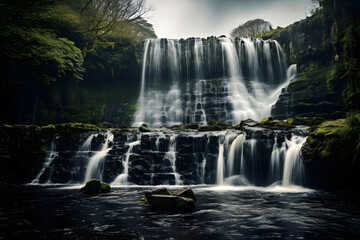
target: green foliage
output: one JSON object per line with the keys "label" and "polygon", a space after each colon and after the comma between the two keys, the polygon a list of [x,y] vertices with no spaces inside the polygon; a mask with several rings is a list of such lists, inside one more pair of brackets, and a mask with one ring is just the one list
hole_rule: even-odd
{"label": "green foliage", "polygon": [[261,124],[268,124],[274,119],[270,116],[269,116],[267,117],[266,117],[259,122]]}
{"label": "green foliage", "polygon": [[[0,33],[0,37],[4,43],[0,51],[1,61],[6,63],[7,76],[12,79],[19,79],[22,81],[28,81],[28,79],[34,79],[39,80],[44,83],[49,83],[65,77],[72,78],[78,80],[82,79],[82,74],[83,70],[82,65],[83,61],[80,49],[75,46],[74,43],[64,36],[60,36],[55,32],[62,33],[65,31],[56,28],[72,27],[74,18],[70,18],[67,13],[63,17],[60,12],[66,8],[46,0],[41,5],[40,1],[33,1],[32,6],[30,1],[24,1],[31,5],[27,9],[24,5],[21,11],[21,17],[17,16],[13,22],[8,20],[16,17],[14,16],[16,9],[18,0],[11,3],[5,4],[1,12],[9,18],[3,21],[7,22]],[[20,72],[14,68],[23,68]]]}
{"label": "green foliage", "polygon": [[[137,82],[132,80],[137,78],[139,59],[137,45],[147,37],[156,37],[151,25],[140,16],[148,10],[142,5],[135,5],[143,1],[110,1],[106,0],[84,1],[58,0],[5,0],[0,3],[0,16],[3,26],[0,36],[2,43],[0,50],[1,70],[1,96],[6,100],[2,101],[2,108],[9,113],[1,122],[36,122],[42,124],[53,122],[69,122],[73,121],[98,123],[104,121],[105,114],[114,102],[118,102],[120,111],[116,112],[120,125],[129,125],[135,110],[137,91]],[[116,19],[116,24],[105,33],[105,29],[93,29],[89,24],[89,19],[105,20],[104,28],[109,20],[101,18],[107,14],[113,14],[114,9],[108,12],[103,10],[96,12],[93,4],[105,4],[130,4],[141,8],[123,8],[138,14],[132,16],[127,12],[122,19]],[[101,86],[106,82],[106,87]],[[108,91],[110,96],[106,95]]]}
{"label": "green foliage", "polygon": [[304,148],[304,153],[303,153],[305,160],[310,161],[315,159],[319,159],[325,162],[332,161],[337,161],[343,164],[352,164],[352,161],[356,159],[360,137],[360,113],[349,113],[346,119],[340,119],[331,121],[327,121],[314,128],[310,133]]}

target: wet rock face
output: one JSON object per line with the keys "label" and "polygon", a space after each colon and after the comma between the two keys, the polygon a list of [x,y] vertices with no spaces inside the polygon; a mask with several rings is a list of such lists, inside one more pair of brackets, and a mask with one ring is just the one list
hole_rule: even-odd
{"label": "wet rock face", "polygon": [[344,111],[345,107],[342,98],[342,90],[336,83],[338,79],[335,77],[338,75],[332,73],[340,71],[334,66],[309,72],[305,72],[298,74],[294,80],[290,83],[288,87],[283,89],[276,103],[272,107],[271,114],[274,118],[281,119],[297,116],[320,116],[332,119],[342,118],[345,116]]}
{"label": "wet rock face", "polygon": [[[274,147],[279,148],[295,133],[296,129],[283,131],[259,127],[259,123],[252,121],[245,121],[242,125],[243,131],[231,129],[223,131],[202,132],[196,131],[182,131],[166,129],[152,129],[152,132],[142,132],[129,130],[125,131],[114,131],[110,138],[108,133],[101,132],[84,135],[72,136],[72,142],[76,142],[77,149],[67,143],[68,136],[58,138],[56,142],[56,148],[51,151],[51,160],[37,181],[41,183],[49,182],[56,183],[81,183],[85,181],[87,172],[90,167],[90,163],[96,154],[104,155],[95,167],[97,176],[102,181],[111,183],[120,175],[126,173],[125,184],[152,185],[164,185],[219,184],[219,173],[224,172],[223,179],[237,175],[242,175],[251,183],[257,185],[269,185],[268,177],[271,154]],[[234,141],[242,134],[242,140]],[[222,170],[218,168],[223,165]]]}

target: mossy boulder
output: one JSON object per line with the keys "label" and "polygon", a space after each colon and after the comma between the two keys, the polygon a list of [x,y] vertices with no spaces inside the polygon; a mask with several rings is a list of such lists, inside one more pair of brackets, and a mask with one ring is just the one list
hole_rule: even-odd
{"label": "mossy boulder", "polygon": [[165,188],[154,189],[156,190],[150,191],[145,193],[145,197],[140,199],[137,203],[144,204],[149,204],[152,208],[152,209],[165,211],[170,210],[174,210],[180,212],[186,212],[191,211],[195,208],[196,196],[194,192],[191,188],[187,187],[172,193],[167,189]]}
{"label": "mossy boulder", "polygon": [[216,126],[222,129],[227,129],[232,128],[231,124],[222,122],[220,121],[215,120],[211,119],[210,121],[209,119],[208,125]]}
{"label": "mossy boulder", "polygon": [[213,125],[210,125],[206,126],[202,126],[198,128],[198,131],[202,132],[209,131],[221,131],[221,128],[219,126]]}
{"label": "mossy boulder", "polygon": [[199,124],[195,123],[190,123],[192,124],[184,125],[183,128],[186,129],[193,129],[194,130],[199,128]]}
{"label": "mossy boulder", "polygon": [[360,132],[360,113],[355,114],[349,114],[346,119],[340,119],[324,122],[317,126],[313,127],[302,149],[301,154],[304,161],[305,162],[313,166],[320,165],[322,173],[326,172],[325,176],[327,180],[320,179],[334,187],[337,185],[349,186],[360,180],[359,174],[360,168],[359,156]]}
{"label": "mossy boulder", "polygon": [[250,127],[255,127],[259,125],[259,123],[258,122],[251,119],[245,119],[247,120],[243,120],[238,124],[234,125],[234,129],[243,131],[245,126]]}
{"label": "mossy boulder", "polygon": [[140,132],[152,132],[152,130],[145,124],[144,124],[140,126],[139,129]]}
{"label": "mossy boulder", "polygon": [[195,209],[195,202],[194,200],[190,198],[182,197],[177,196],[176,199],[176,210],[182,212],[189,212]]}
{"label": "mossy boulder", "polygon": [[306,161],[311,161],[312,159],[320,157],[323,160],[327,160],[332,156],[331,152],[335,149],[345,144],[347,137],[347,132],[348,130],[346,124],[345,119],[340,119],[332,121],[327,121],[321,124],[312,131],[309,136],[307,140],[306,146],[303,152],[303,156]]}
{"label": "mossy boulder", "polygon": [[101,128],[111,128],[112,127],[111,123],[107,122],[102,122],[97,125]]}
{"label": "mossy boulder", "polygon": [[177,196],[189,198],[194,200],[195,203],[197,200],[195,192],[189,187],[184,187],[184,188],[174,192],[173,194]]}
{"label": "mossy boulder", "polygon": [[81,191],[86,194],[93,194],[106,193],[111,191],[111,188],[109,184],[99,181],[101,180],[94,179],[92,179],[87,182],[86,182],[85,186],[81,188]]}
{"label": "mossy boulder", "polygon": [[270,122],[274,119],[270,116],[263,118],[259,123],[259,124],[266,125],[266,124],[270,124]]}

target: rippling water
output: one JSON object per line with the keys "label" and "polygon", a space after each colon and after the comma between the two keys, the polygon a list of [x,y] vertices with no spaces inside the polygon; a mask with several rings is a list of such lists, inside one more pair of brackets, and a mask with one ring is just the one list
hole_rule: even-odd
{"label": "rippling water", "polygon": [[314,191],[298,188],[285,189],[280,187],[260,188],[224,188],[204,186],[198,186],[192,187],[197,194],[198,200],[195,211],[188,213],[164,212],[153,211],[148,207],[136,203],[150,187],[131,187],[113,188],[112,193],[93,196],[83,195],[77,187],[3,186],[0,189],[0,239],[179,239],[275,239],[360,239],[360,195],[349,192],[334,192]]}

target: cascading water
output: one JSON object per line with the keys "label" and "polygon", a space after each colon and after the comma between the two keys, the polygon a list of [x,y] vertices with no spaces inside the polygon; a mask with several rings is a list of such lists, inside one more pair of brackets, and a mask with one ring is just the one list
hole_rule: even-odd
{"label": "cascading water", "polygon": [[170,137],[168,150],[165,154],[165,158],[169,159],[171,164],[172,170],[173,168],[173,172],[175,179],[175,185],[182,185],[181,177],[180,175],[176,170],[176,135],[173,135]]}
{"label": "cascading water", "polygon": [[243,38],[234,40],[225,38],[212,38],[207,39],[191,38],[186,40],[158,39],[150,39],[145,41],[142,67],[140,95],[133,125],[138,126],[145,123],[152,127],[179,125],[194,122],[206,125],[209,119],[215,119],[234,124],[248,118],[259,120],[269,115],[272,105],[276,102],[281,90],[288,82],[285,58],[280,46],[275,40],[247,39]]}
{"label": "cascading water", "polygon": [[114,139],[114,135],[110,132],[107,132],[106,137],[106,139],[100,150],[100,151],[97,152],[89,159],[85,174],[84,182],[88,181],[92,178],[94,178],[102,180],[103,168],[104,161],[106,156],[110,150],[111,146],[109,148],[109,143],[112,143]]}
{"label": "cascading water", "polygon": [[300,151],[302,146],[305,142],[306,138],[305,137],[297,136],[293,135],[290,140],[286,140],[286,144],[288,145],[288,148],[285,159],[283,175],[283,186],[297,185],[301,185],[303,179],[304,171],[303,165],[300,156]]}
{"label": "cascading water", "polygon": [[[305,140],[306,131],[295,129],[284,132],[254,127],[245,127],[244,131],[232,130],[213,132],[190,132],[166,129],[159,129],[147,133],[129,132],[125,135],[116,137],[108,131],[105,135],[105,140],[99,149],[92,149],[92,144],[97,138],[97,134],[89,135],[66,166],[53,159],[57,156],[55,146],[50,148],[49,155],[46,159],[43,168],[32,182],[37,184],[45,173],[54,168],[57,176],[48,175],[48,182],[77,183],[94,178],[102,179],[105,174],[107,179],[115,185],[137,184],[142,185],[177,185],[200,184],[268,186],[275,183],[285,186],[300,184],[304,172],[299,152]],[[279,44],[273,40],[212,38],[207,39],[193,38],[185,40],[151,39],[145,41],[141,77],[141,86],[134,126],[139,126],[144,123],[152,127],[179,125],[194,123],[206,125],[210,119],[218,120],[234,124],[248,118],[257,120],[270,115],[270,111],[285,86],[295,79],[296,65],[291,65],[287,71],[284,55]],[[62,154],[62,158],[71,154]]]}
{"label": "cascading water", "polygon": [[283,169],[282,167],[284,163],[285,159],[285,155],[287,150],[287,147],[286,142],[278,143],[278,133],[275,133],[274,143],[272,151],[270,160],[269,177],[269,182],[273,182],[280,181],[282,178],[282,174]]}
{"label": "cascading water", "polygon": [[[38,184],[40,181],[40,179],[43,175],[46,170],[50,168],[49,167],[52,162],[55,158],[59,154],[57,150],[56,151],[56,146],[58,137],[55,137],[51,143],[49,150],[46,153],[45,161],[41,169],[34,179],[32,180],[31,184]],[[51,172],[49,172],[46,180],[44,180],[45,183],[49,183],[50,182]],[[52,171],[51,169],[50,171]]]}
{"label": "cascading water", "polygon": [[233,176],[235,173],[235,164],[237,159],[242,159],[243,157],[243,144],[246,138],[247,137],[243,134],[239,134],[231,144],[229,151],[227,163],[227,167],[228,171],[227,176]]}
{"label": "cascading water", "polygon": [[132,153],[134,146],[136,146],[140,144],[140,141],[138,140],[135,141],[128,144],[129,146],[128,150],[125,155],[125,161],[123,161],[123,166],[124,170],[123,173],[116,177],[112,184],[117,185],[128,185],[129,169],[129,160],[130,156]]}
{"label": "cascading water", "polygon": [[[301,185],[304,173],[303,164],[300,157],[300,150],[306,138],[306,129],[300,128],[285,131],[268,129],[256,127],[245,127],[244,131],[232,130],[213,132],[192,132],[165,130],[158,132],[141,133],[133,132],[121,133],[115,136],[111,133],[89,135],[79,146],[77,151],[68,151],[62,145],[65,141],[60,139],[57,144],[53,143],[45,161],[44,166],[32,183],[81,183],[91,178],[106,179],[114,185],[127,185],[131,184],[148,185],[174,185],[207,184],[246,186],[267,186],[275,184],[287,187],[294,185]],[[55,145],[59,146],[57,151]]]}
{"label": "cascading water", "polygon": [[217,162],[217,179],[216,183],[219,185],[223,185],[224,177],[224,143],[219,142],[219,150]]}

